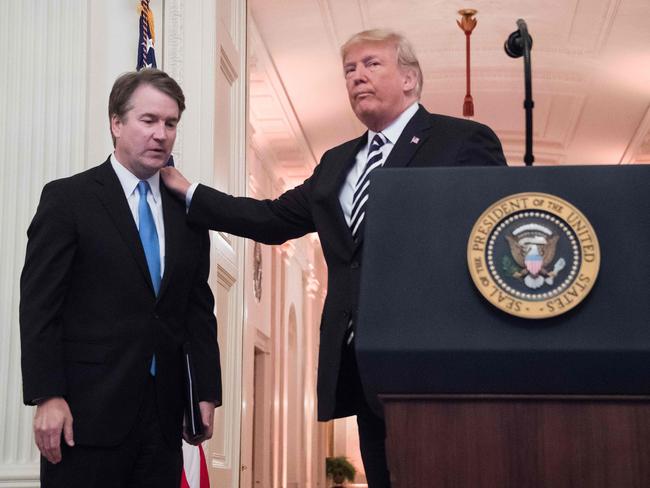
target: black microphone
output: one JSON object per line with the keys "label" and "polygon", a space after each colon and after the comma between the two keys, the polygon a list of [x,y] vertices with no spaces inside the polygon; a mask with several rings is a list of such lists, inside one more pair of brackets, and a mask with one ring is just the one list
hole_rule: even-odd
{"label": "black microphone", "polygon": [[504,45],[504,49],[507,55],[513,58],[521,57],[524,53],[524,44],[523,40],[524,38],[522,33],[524,33],[528,40],[528,46],[531,50],[533,42],[532,38],[528,33],[527,25],[523,19],[518,19],[517,22],[519,29],[510,34]]}

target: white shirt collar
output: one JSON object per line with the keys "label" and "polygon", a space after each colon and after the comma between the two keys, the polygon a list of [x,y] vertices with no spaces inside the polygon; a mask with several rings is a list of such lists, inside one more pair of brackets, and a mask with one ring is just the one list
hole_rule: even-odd
{"label": "white shirt collar", "polygon": [[[124,166],[118,161],[114,153],[112,153],[110,158],[111,164],[118,178],[127,198],[129,198],[134,192],[140,180]],[[146,180],[150,186],[152,196],[155,202],[159,202],[161,197],[160,190],[160,176],[158,171],[155,174]]]}
{"label": "white shirt collar", "polygon": [[[381,132],[388,140],[391,144],[395,144],[399,138],[405,127],[419,108],[419,103],[416,101],[399,115],[390,125],[381,131]],[[377,133],[371,130],[368,130],[368,144],[370,144],[372,140]]]}

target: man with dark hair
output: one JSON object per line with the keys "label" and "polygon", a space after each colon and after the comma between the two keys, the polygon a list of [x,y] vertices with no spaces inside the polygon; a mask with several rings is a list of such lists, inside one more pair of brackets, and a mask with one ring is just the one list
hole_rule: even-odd
{"label": "man with dark hair", "polygon": [[[182,90],[175,80],[162,71],[157,69],[141,69],[143,70],[124,73],[116,81],[109,96],[108,109],[109,124],[111,124],[114,116],[121,120],[132,107],[131,100],[134,91],[141,85],[147,85],[166,95],[170,98],[177,104],[179,112],[179,119],[185,108],[185,98]],[[116,142],[115,135],[111,132],[114,147]]]}
{"label": "man with dark hair", "polygon": [[323,421],[357,414],[361,452],[369,488],[390,487],[390,478],[385,455],[385,427],[381,412],[372,409],[363,393],[357,368],[354,345],[354,334],[358,303],[366,201],[372,195],[370,173],[381,166],[396,167],[503,165],[505,161],[500,142],[492,130],[480,123],[428,113],[419,103],[423,79],[419,63],[409,42],[402,36],[392,31],[370,30],[354,35],[341,49],[343,67],[350,104],[357,117],[369,129],[366,133],[326,152],[310,177],[301,184],[273,200],[260,201],[248,198],[236,198],[202,185],[191,185],[177,170],[170,168],[162,171],[162,177],[169,188],[184,196],[189,207],[189,222],[273,245],[316,231],[319,235],[328,269],[328,294],[325,302],[321,328],[318,379],[318,418]]}
{"label": "man with dark hair", "polygon": [[183,344],[191,344],[205,437],[190,439],[194,444],[212,436],[214,408],[221,404],[221,382],[213,296],[207,282],[209,271],[209,233],[187,224],[184,204],[173,198],[158,177],[170,157],[185,100],[180,86],[163,71],[149,69],[122,75],[115,82],[110,96],[109,115],[114,151],[105,163],[79,174],[46,184],[37,211],[29,228],[26,259],[21,278],[20,317],[24,403],[37,406],[34,421],[35,441],[41,453],[41,487],[80,487],[179,487],[182,468],[181,440],[183,435]]}

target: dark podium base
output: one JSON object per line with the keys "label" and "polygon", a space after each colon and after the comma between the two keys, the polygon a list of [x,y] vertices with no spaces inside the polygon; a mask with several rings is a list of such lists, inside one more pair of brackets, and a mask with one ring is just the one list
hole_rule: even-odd
{"label": "dark podium base", "polygon": [[381,396],[384,403],[387,427],[387,448],[394,488],[650,488],[650,397],[475,396],[471,395],[427,396]]}

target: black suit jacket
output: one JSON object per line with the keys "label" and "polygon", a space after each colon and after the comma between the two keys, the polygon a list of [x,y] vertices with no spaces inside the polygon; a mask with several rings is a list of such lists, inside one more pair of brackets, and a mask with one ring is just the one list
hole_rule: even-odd
{"label": "black suit jacket", "polygon": [[165,267],[158,298],[154,292],[139,234],[119,181],[109,161],[82,173],[46,184],[36,214],[29,228],[26,259],[21,278],[20,317],[24,400],[27,405],[42,398],[62,395],[69,403],[73,417],[75,443],[86,445],[118,445],[134,425],[149,376],[150,361],[155,352],[157,365],[155,384],[158,409],[165,437],[172,446],[180,446],[183,408],[182,345],[188,340],[192,343],[200,399],[221,402],[221,382],[213,296],[207,282],[209,271],[209,238],[207,232],[187,224],[185,205],[172,197],[161,182],[161,191],[165,232]]}
{"label": "black suit jacket", "polygon": [[[189,211],[189,220],[194,223],[271,244],[277,244],[313,231],[318,232],[328,269],[328,292],[325,302],[321,323],[318,380],[318,419],[323,420],[356,414],[356,399],[350,396],[337,395],[337,391],[347,391],[339,383],[350,378],[340,368],[345,331],[350,320],[355,318],[359,294],[362,251],[362,242],[354,242],[340,205],[339,192],[358,152],[367,141],[367,133],[326,152],[312,175],[300,185],[286,192],[277,199],[261,201],[243,197],[233,197],[201,185],[195,191]],[[383,167],[406,167],[493,165],[505,165],[505,160],[500,143],[493,131],[486,126],[475,122],[429,113],[421,106],[405,128]]]}

